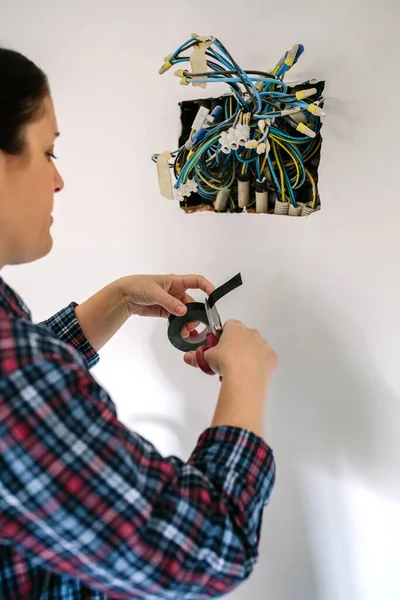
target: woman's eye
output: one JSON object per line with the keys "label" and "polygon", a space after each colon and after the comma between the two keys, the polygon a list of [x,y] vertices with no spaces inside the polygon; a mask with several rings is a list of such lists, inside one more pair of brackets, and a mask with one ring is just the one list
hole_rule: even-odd
{"label": "woman's eye", "polygon": [[46,154],[49,159],[51,158],[56,160],[58,158],[51,152],[47,152]]}

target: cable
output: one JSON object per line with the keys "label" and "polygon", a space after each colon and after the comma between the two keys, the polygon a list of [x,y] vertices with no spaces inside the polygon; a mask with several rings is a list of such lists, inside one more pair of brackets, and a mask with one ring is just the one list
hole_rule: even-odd
{"label": "cable", "polygon": [[306,169],[305,169],[307,176],[309,179],[312,186],[312,195],[313,193],[312,200],[312,209],[315,209],[315,206],[317,198],[317,187],[315,181],[310,172]]}
{"label": "cable", "polygon": [[[182,201],[193,193],[198,193],[198,203],[213,203],[219,192],[230,189],[230,206],[227,210],[244,210],[255,203],[252,198],[246,200],[246,206],[238,206],[237,179],[248,182],[248,190],[254,190],[255,183],[265,181],[266,189],[276,192],[282,202],[296,207],[296,193],[309,179],[313,192],[312,204],[315,209],[318,197],[317,183],[308,165],[321,149],[321,117],[325,116],[322,96],[323,86],[312,87],[305,84],[302,90],[298,85],[292,87],[283,81],[284,75],[296,64],[304,49],[300,44],[295,45],[282,56],[272,71],[244,70],[218,38],[193,35],[167,57],[159,72],[164,73],[174,65],[191,62],[190,52],[200,52],[190,64],[199,66],[196,73],[180,67],[175,73],[183,86],[222,83],[228,86],[228,93],[217,99],[202,100],[199,104],[200,109],[193,124],[188,123],[183,126],[189,133],[184,145],[169,153],[171,158],[164,162],[164,177],[172,173],[175,178],[175,188],[178,199]],[[158,155],[154,154],[151,159],[158,164]]]}

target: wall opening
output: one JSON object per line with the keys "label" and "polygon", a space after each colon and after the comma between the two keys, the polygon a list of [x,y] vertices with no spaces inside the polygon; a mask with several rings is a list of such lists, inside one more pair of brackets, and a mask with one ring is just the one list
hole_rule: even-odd
{"label": "wall opening", "polygon": [[[285,138],[279,146],[279,139],[275,149],[269,153],[272,168],[275,172],[273,177],[267,163],[263,173],[264,184],[262,186],[259,179],[260,173],[251,163],[245,168],[238,157],[235,161],[235,176],[233,182],[229,187],[229,194],[220,194],[219,200],[214,197],[207,198],[194,191],[179,201],[180,207],[186,212],[208,211],[232,213],[253,213],[260,212],[272,214],[290,214],[294,216],[306,216],[321,209],[321,202],[318,186],[319,178],[318,169],[320,161],[322,144],[320,125],[316,137],[300,144],[293,142],[289,145]],[[182,148],[193,133],[192,127],[201,106],[205,107],[211,114],[216,107],[222,107],[226,115],[226,108],[231,100],[232,94],[226,94],[220,97],[183,101],[179,103],[181,130],[178,147]],[[275,202],[280,199],[278,186],[280,175],[277,161],[282,160],[289,180],[286,180],[287,186],[291,185],[297,207],[296,209],[290,202],[285,203]],[[293,128],[293,121],[307,123],[307,119],[301,111],[300,113],[288,115],[287,119],[279,119],[279,128],[283,135],[293,139],[304,140],[304,136]],[[322,108],[325,82],[312,80],[288,86],[288,94],[295,95],[298,91],[311,88],[317,89],[313,99]],[[299,170],[299,160],[303,166],[300,181],[296,181]],[[209,173],[204,172],[204,179],[213,184]],[[243,202],[243,194],[247,195],[247,202]],[[240,151],[241,157],[245,156],[245,152]],[[204,155],[203,160],[208,160]]]}

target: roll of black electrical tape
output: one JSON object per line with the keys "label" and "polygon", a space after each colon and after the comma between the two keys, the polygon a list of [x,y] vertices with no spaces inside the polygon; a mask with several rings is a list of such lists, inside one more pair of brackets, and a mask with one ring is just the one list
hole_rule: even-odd
{"label": "roll of black electrical tape", "polygon": [[[209,332],[209,324],[205,304],[196,302],[186,304],[188,309],[186,314],[181,317],[170,315],[169,320],[168,337],[171,343],[178,349],[185,352],[195,350],[200,346],[205,344],[207,335]],[[242,279],[240,273],[229,281],[214,290],[210,295],[208,299],[209,308],[213,308],[217,301],[233,290],[242,285]],[[205,329],[198,335],[190,337],[190,341],[182,337],[182,330],[184,326],[191,322],[198,322],[205,325]]]}
{"label": "roll of black electrical tape", "polygon": [[[178,349],[185,352],[191,351],[206,343],[206,337],[209,330],[209,325],[204,303],[195,302],[187,304],[187,313],[181,317],[170,315],[169,320],[168,337],[171,343]],[[182,330],[186,324],[191,322],[198,322],[205,325],[207,327],[199,335],[191,337],[191,341],[182,337]]]}

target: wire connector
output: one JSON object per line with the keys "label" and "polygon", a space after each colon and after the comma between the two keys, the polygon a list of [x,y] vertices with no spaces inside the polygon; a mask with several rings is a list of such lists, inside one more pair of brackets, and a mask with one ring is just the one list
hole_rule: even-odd
{"label": "wire connector", "polygon": [[296,99],[298,100],[302,100],[316,94],[317,93],[317,89],[315,88],[310,88],[308,89],[300,90],[295,93]]}
{"label": "wire connector", "polygon": [[316,132],[311,129],[303,123],[302,124],[301,122],[297,125],[296,130],[311,138],[315,138],[316,136]]}
{"label": "wire connector", "polygon": [[266,150],[266,144],[263,142],[262,142],[258,144],[256,150],[257,154],[259,155],[263,154]]}
{"label": "wire connector", "polygon": [[297,106],[286,109],[283,109],[281,112],[281,116],[283,116],[295,114],[299,112],[301,112],[301,107]]}
{"label": "wire connector", "polygon": [[250,134],[250,126],[246,124],[240,124],[236,126],[235,131],[237,142],[238,142],[240,146],[245,146],[245,145],[249,138]]}
{"label": "wire connector", "polygon": [[266,123],[265,119],[262,119],[258,120],[258,127],[262,133],[264,133],[266,125]]}
{"label": "wire connector", "polygon": [[253,149],[257,148],[258,144],[258,141],[255,139],[250,139],[252,140],[248,140],[245,144],[245,148],[248,149]]}
{"label": "wire connector", "polygon": [[220,135],[219,142],[222,147],[221,149],[224,154],[229,154],[231,150],[237,150],[240,144],[239,143],[237,134],[235,128],[231,127],[226,131],[222,132],[221,137]]}
{"label": "wire connector", "polygon": [[326,116],[326,112],[321,109],[320,107],[315,104],[312,103],[308,105],[307,110],[312,114],[319,117],[324,117]]}
{"label": "wire connector", "polygon": [[296,58],[299,48],[299,44],[295,44],[289,51],[283,63],[290,67],[295,63]]}
{"label": "wire connector", "polygon": [[190,196],[192,192],[196,193],[198,190],[198,186],[195,180],[194,179],[190,179],[185,183],[180,185],[177,189],[176,195],[178,200],[181,201],[186,197]]}
{"label": "wire connector", "polygon": [[159,70],[160,71],[158,71],[160,75],[165,73],[167,71],[172,67],[172,63],[170,61],[172,54],[171,54],[164,58],[164,60],[165,62]]}
{"label": "wire connector", "polygon": [[204,124],[209,114],[209,109],[204,106],[200,106],[192,125],[192,129],[197,132]]}

